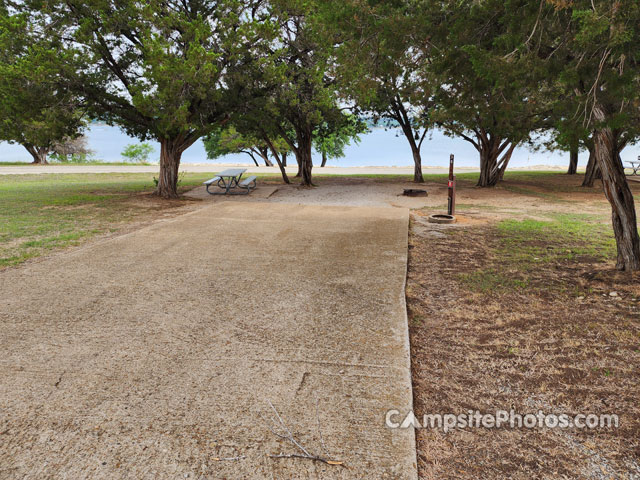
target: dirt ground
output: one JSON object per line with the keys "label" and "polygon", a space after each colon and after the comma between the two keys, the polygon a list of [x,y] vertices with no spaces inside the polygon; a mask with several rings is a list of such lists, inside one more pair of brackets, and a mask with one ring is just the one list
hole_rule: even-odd
{"label": "dirt ground", "polygon": [[[614,271],[608,207],[600,188],[582,189],[579,176],[555,175],[545,179],[525,178],[508,181],[497,189],[483,190],[464,183],[459,190],[459,223],[452,226],[435,226],[425,221],[429,209],[413,211],[407,293],[411,340],[415,415],[442,413],[464,414],[471,410],[486,413],[512,409],[517,413],[618,414],[619,428],[574,429],[462,428],[446,433],[436,428],[417,429],[419,470],[421,479],[639,479],[640,475],[640,291],[638,277]],[[640,184],[631,185],[637,195],[640,191]]]}

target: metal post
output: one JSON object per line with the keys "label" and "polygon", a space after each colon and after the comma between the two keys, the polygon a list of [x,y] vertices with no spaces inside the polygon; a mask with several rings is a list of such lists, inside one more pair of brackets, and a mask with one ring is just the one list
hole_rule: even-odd
{"label": "metal post", "polygon": [[456,182],[456,178],[454,174],[454,156],[452,153],[450,156],[449,174],[448,187],[448,215],[455,215],[455,196]]}

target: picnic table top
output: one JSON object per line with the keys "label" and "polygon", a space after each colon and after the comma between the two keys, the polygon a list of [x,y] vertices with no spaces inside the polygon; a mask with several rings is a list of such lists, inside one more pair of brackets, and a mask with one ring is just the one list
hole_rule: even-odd
{"label": "picnic table top", "polygon": [[219,173],[217,173],[217,176],[224,177],[236,177],[243,174],[246,170],[247,169],[239,168],[231,168],[223,171]]}

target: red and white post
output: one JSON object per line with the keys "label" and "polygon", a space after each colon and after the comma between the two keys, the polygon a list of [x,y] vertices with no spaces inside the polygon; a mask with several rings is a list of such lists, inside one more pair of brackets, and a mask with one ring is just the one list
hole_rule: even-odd
{"label": "red and white post", "polygon": [[450,156],[449,174],[448,187],[448,215],[454,216],[455,212],[455,198],[456,182],[456,178],[454,174],[454,156],[452,153]]}

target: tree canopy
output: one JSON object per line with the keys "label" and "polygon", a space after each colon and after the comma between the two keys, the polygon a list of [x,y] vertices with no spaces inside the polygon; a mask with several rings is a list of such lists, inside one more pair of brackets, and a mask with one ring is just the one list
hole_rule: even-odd
{"label": "tree canopy", "polygon": [[353,104],[355,109],[367,115],[376,123],[398,125],[410,146],[414,162],[414,181],[423,182],[421,148],[424,140],[431,126],[431,86],[417,75],[421,66],[428,62],[429,50],[417,48],[421,27],[414,5],[409,2],[385,2],[333,1],[325,9],[329,25],[328,34],[340,40],[337,71],[341,82],[341,98]]}
{"label": "tree canopy", "polygon": [[334,68],[334,46],[331,40],[321,34],[322,26],[319,22],[318,8],[322,1],[285,0],[274,2],[275,8],[273,12],[279,23],[279,36],[277,44],[281,47],[272,59],[270,74],[271,87],[262,110],[272,137],[279,136],[284,140],[295,155],[299,166],[302,184],[307,186],[312,185],[312,150],[315,132],[324,124],[338,125],[344,118],[342,110],[339,105]]}
{"label": "tree canopy", "polygon": [[451,136],[460,137],[471,143],[479,153],[481,171],[477,186],[492,186],[501,180],[516,146],[529,140],[532,133],[544,126],[544,118],[549,107],[543,100],[547,82],[543,61],[535,50],[529,47],[527,36],[540,12],[540,4],[521,0],[490,0],[481,2],[444,2],[442,7],[428,9],[423,21],[434,32],[427,47],[431,52],[431,62],[424,66],[422,77],[435,87],[433,120]]}
{"label": "tree canopy", "polygon": [[61,74],[74,64],[74,58],[67,55],[56,37],[39,35],[28,14],[11,11],[3,4],[0,8],[0,139],[24,146],[34,159],[34,163],[46,163],[48,154],[53,150],[56,144],[79,135],[84,127],[84,114],[80,97],[69,90]]}
{"label": "tree canopy", "polygon": [[66,50],[82,59],[80,66],[69,79],[71,88],[85,98],[93,117],[118,125],[126,132],[143,140],[154,139],[161,143],[160,170],[157,193],[164,197],[177,197],[178,169],[182,153],[200,138],[225,121],[231,112],[250,97],[252,81],[246,74],[248,65],[261,56],[261,50],[271,42],[275,31],[269,13],[260,1],[202,1],[198,0],[170,1],[151,0],[147,2],[102,0],[83,1],[67,0],[47,3],[41,17],[43,28],[59,31],[68,39]]}

